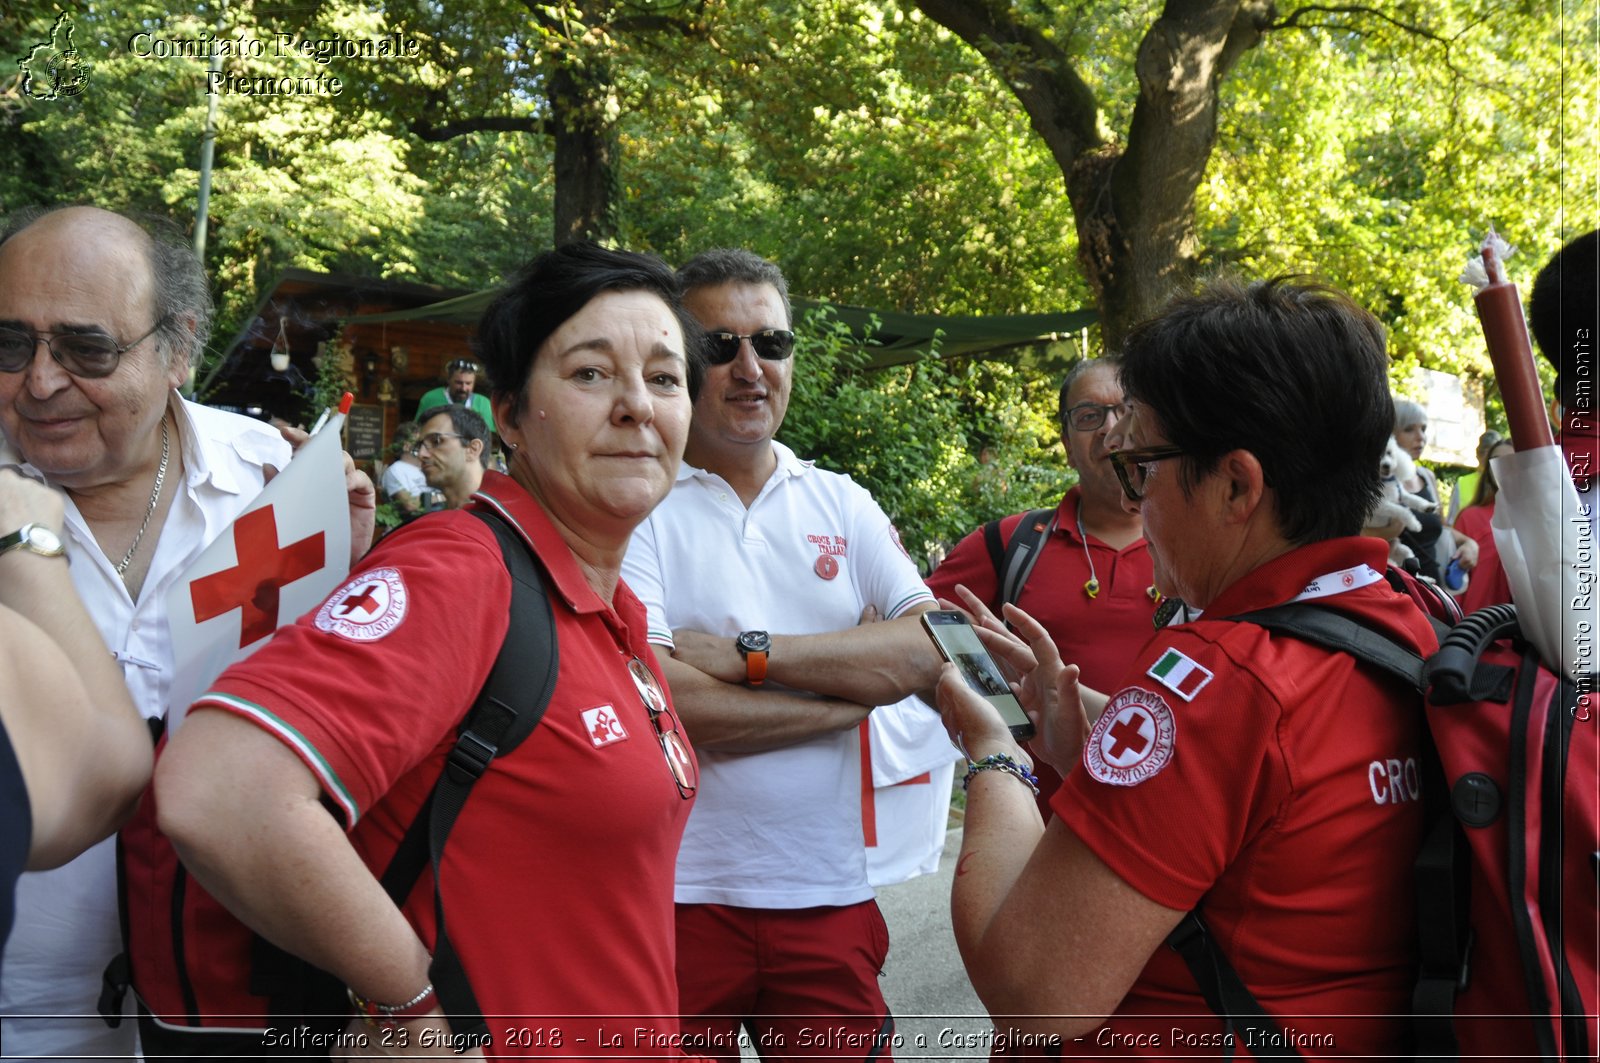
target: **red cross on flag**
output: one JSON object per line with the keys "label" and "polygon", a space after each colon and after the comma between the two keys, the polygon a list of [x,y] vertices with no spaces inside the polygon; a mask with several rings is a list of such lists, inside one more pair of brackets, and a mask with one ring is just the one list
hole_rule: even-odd
{"label": "red cross on flag", "polygon": [[316,607],[349,574],[350,524],[340,439],[343,415],[335,415],[297,451],[292,460],[206,549],[168,593],[167,606],[176,664],[169,704],[168,727],[175,730],[191,702],[207,690],[223,669],[257,649],[277,629]]}

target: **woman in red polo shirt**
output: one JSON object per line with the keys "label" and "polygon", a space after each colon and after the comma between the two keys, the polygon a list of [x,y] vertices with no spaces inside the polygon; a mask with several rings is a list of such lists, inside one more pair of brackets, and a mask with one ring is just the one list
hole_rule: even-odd
{"label": "woman in red polo shirt", "polygon": [[162,823],[198,880],[263,937],[344,981],[359,1015],[332,1046],[337,1056],[420,1053],[461,1046],[496,1056],[678,1058],[672,883],[675,856],[698,776],[646,641],[644,609],[619,576],[630,532],[669,491],[681,460],[700,363],[695,325],[681,312],[675,278],[659,259],[573,244],[541,256],[503,289],[479,323],[481,350],[493,378],[496,422],[510,453],[509,476],[489,472],[471,503],[506,520],[538,557],[554,615],[559,671],[553,696],[536,730],[515,750],[491,763],[462,809],[444,852],[439,888],[454,948],[488,1027],[462,1041],[436,995],[434,884],[427,873],[401,906],[391,901],[377,878],[430,792],[506,636],[512,582],[492,530],[466,510],[429,514],[384,539],[330,599],[224,675],[195,706],[163,758],[157,785]]}

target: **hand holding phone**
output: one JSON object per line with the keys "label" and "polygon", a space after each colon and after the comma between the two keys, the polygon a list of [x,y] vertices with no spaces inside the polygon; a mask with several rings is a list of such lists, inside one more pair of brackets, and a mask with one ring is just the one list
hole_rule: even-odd
{"label": "hand holding phone", "polygon": [[982,643],[965,615],[955,610],[941,610],[922,613],[922,623],[942,657],[956,667],[970,687],[997,709],[1015,739],[1020,742],[1034,737],[1034,726],[1013,694],[998,664]]}

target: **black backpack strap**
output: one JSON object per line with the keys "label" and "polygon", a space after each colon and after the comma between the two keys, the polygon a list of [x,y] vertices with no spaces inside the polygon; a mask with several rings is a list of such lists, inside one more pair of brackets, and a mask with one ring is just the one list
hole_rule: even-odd
{"label": "black backpack strap", "polygon": [[1249,623],[1339,652],[1345,652],[1398,678],[1420,692],[1424,689],[1424,660],[1420,655],[1380,633],[1340,613],[1308,603],[1289,603],[1226,618],[1235,621]]}
{"label": "black backpack strap", "polygon": [[[1256,1057],[1299,1058],[1299,1053],[1287,1043],[1275,1020],[1265,1012],[1215,942],[1198,909],[1187,914],[1167,937],[1167,944],[1181,955],[1211,1010],[1223,1018],[1229,1033],[1238,1028],[1251,1032],[1247,1041]],[[1310,603],[1291,603],[1228,617],[1232,621],[1248,623],[1339,652],[1345,652],[1400,679],[1421,692],[1424,661],[1421,656],[1381,634],[1337,612]]]}
{"label": "black backpack strap", "polygon": [[1247,1043],[1254,1058],[1274,1058],[1297,1059],[1302,1057],[1287,1040],[1276,1020],[1262,1008],[1215,942],[1198,909],[1186,914],[1168,935],[1166,944],[1179,953],[1195,980],[1208,1006],[1224,1023],[1224,1058],[1231,1059],[1238,1031],[1248,1031]]}
{"label": "black backpack strap", "polygon": [[536,561],[517,532],[494,510],[474,508],[468,511],[485,522],[496,535],[512,579],[510,622],[498,657],[472,709],[468,712],[440,779],[412,823],[380,880],[396,904],[402,906],[426,864],[432,862],[437,932],[429,976],[454,1034],[483,1034],[488,1026],[447,931],[440,874],[443,852],[450,833],[475,784],[496,757],[512,752],[535,729],[549,704],[556,682],[559,661],[554,616]]}
{"label": "black backpack strap", "polygon": [[[1001,554],[996,548],[999,540],[998,522],[990,522],[984,529],[992,560],[995,564],[998,590],[993,606],[998,613],[999,607],[1005,603],[1015,604],[1042,550],[1043,543],[1054,526],[1055,510],[1038,509],[1025,512],[1013,531]],[[992,537],[990,533],[991,526],[994,530]]]}

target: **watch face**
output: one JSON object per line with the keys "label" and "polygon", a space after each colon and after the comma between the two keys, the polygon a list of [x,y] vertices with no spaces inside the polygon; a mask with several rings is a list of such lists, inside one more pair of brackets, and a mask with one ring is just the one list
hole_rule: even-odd
{"label": "watch face", "polygon": [[737,641],[739,648],[745,652],[767,652],[770,648],[770,639],[766,631],[745,631],[740,634]]}
{"label": "watch face", "polygon": [[63,546],[60,538],[52,530],[34,524],[26,537],[30,547],[36,551],[48,554],[56,554],[62,552]]}

